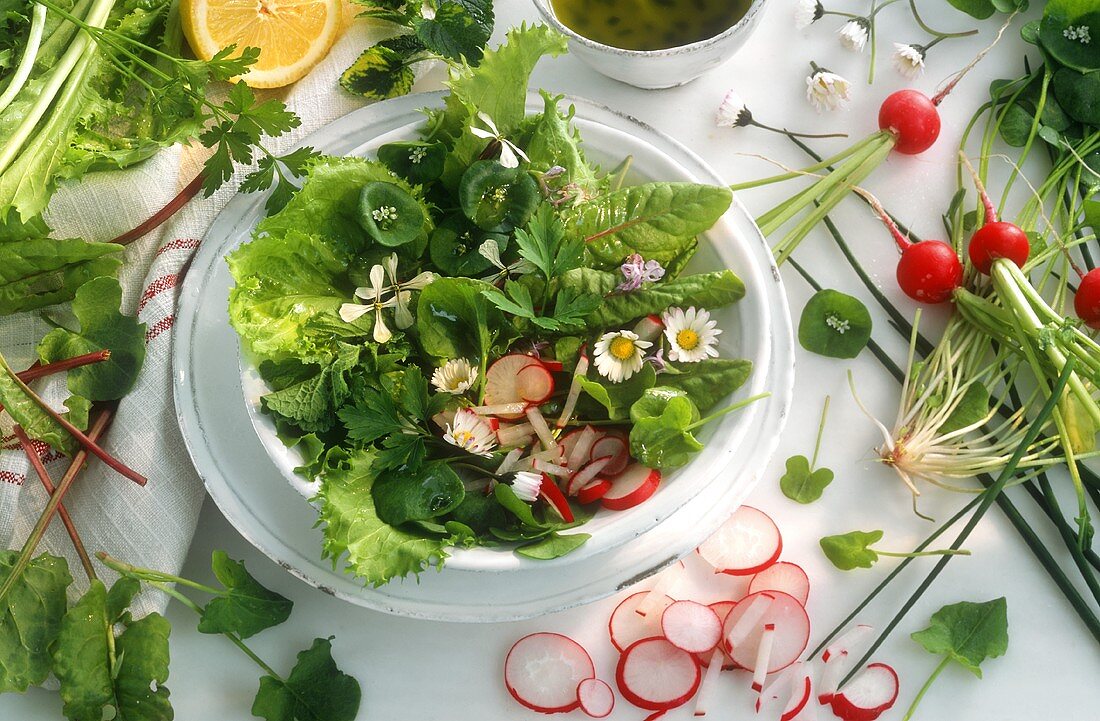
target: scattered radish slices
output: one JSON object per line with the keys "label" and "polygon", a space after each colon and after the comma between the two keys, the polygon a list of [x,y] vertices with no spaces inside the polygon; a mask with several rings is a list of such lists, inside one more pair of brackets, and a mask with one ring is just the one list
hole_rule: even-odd
{"label": "scattered radish slices", "polygon": [[843,689],[832,696],[830,704],[835,715],[846,721],[873,721],[895,704],[899,690],[899,682],[897,674],[893,668],[883,663],[872,663],[850,681]]}
{"label": "scattered radish slices", "polygon": [[620,431],[604,431],[601,437],[591,446],[591,458],[610,457],[611,461],[605,469],[606,476],[615,476],[624,471],[630,462],[629,448],[627,437]]}
{"label": "scattered radish slices", "polygon": [[600,500],[610,489],[612,484],[608,481],[604,479],[597,479],[582,488],[577,493],[577,501],[582,504],[589,504]]}
{"label": "scattered radish slices", "polygon": [[782,549],[782,540],[779,530],[771,518],[758,509],[748,506],[742,506],[708,539],[698,549],[699,554],[719,572],[735,575],[753,575],[765,569],[777,561]]}
{"label": "scattered radish slices", "polygon": [[792,676],[793,681],[790,696],[786,707],[780,717],[780,721],[792,721],[797,717],[808,707],[812,692],[812,679],[810,673],[800,668],[800,672]]}
{"label": "scattered radish slices", "polygon": [[[731,601],[722,601],[710,604],[710,608],[714,611],[723,625],[730,612],[737,604],[737,602]],[[720,643],[718,650],[723,660],[722,670],[731,670],[737,667],[730,656],[725,651]],[[702,667],[708,667],[713,654],[702,654],[696,657]]]}
{"label": "scattered radish slices", "polygon": [[620,657],[616,672],[616,678],[619,689],[626,700],[637,707],[650,710],[668,710],[684,704],[693,696],[699,685],[701,677],[699,666],[691,654],[677,647],[665,638],[655,637],[639,640],[626,649]]}
{"label": "scattered radish slices", "polygon": [[771,590],[784,592],[795,598],[801,605],[806,606],[809,594],[809,581],[805,572],[799,565],[789,562],[778,562],[761,571],[755,575],[750,583],[748,591],[750,594]]}
{"label": "scattered radish slices", "polygon": [[611,461],[611,457],[595,458],[579,470],[572,474],[568,482],[568,495],[574,496],[578,494],[582,488],[586,486],[593,481],[601,474]]}
{"label": "scattered radish slices", "polygon": [[[485,406],[494,406],[517,403],[528,403],[537,398],[545,391],[545,383],[548,378],[552,390],[553,383],[552,376],[538,360],[528,355],[513,353],[502,357],[489,366],[486,372],[484,402]],[[521,385],[521,373],[529,367],[535,370],[525,376],[525,382]]]}
{"label": "scattered radish slices", "polygon": [[767,591],[748,596],[740,601],[727,617],[723,627],[723,642],[726,650],[737,664],[751,671],[755,670],[760,643],[766,626],[770,624],[776,626],[766,672],[773,673],[787,667],[800,657],[808,642],[810,629],[808,616],[800,603],[788,594],[776,591]]}
{"label": "scattered radish slices", "polygon": [[645,615],[637,614],[637,609],[651,592],[643,591],[628,596],[616,607],[609,621],[609,631],[610,639],[614,647],[621,652],[637,641],[646,638],[661,635],[660,622],[663,611],[675,601],[671,598],[662,594],[658,599],[658,612]]}
{"label": "scattered radish slices", "polygon": [[846,632],[827,646],[822,653],[823,670],[818,687],[818,699],[821,704],[828,704],[831,700],[837,689],[841,680],[847,669],[846,661],[849,656],[870,637],[873,630],[871,626],[859,624]]}
{"label": "scattered radish slices", "polygon": [[714,610],[709,607],[691,600],[681,600],[673,603],[664,610],[661,619],[661,629],[665,638],[678,648],[693,654],[702,654],[711,651],[718,643],[721,636],[722,624]]}
{"label": "scattered radish slices", "polygon": [[582,711],[590,717],[595,718],[603,718],[609,715],[614,708],[615,702],[614,692],[606,682],[595,678],[590,678],[581,681],[577,688],[577,700]]}
{"label": "scattered radish slices", "polygon": [[612,510],[625,510],[641,504],[655,493],[661,480],[661,474],[659,470],[649,468],[638,463],[634,463],[611,481],[611,487],[601,499],[602,507]]}
{"label": "scattered radish slices", "polygon": [[594,666],[590,657],[583,647],[564,635],[553,633],[536,633],[523,637],[513,645],[506,658],[504,671],[505,683],[508,690],[519,703],[538,712],[549,713],[567,712],[579,707],[578,690],[582,681],[595,677]]}

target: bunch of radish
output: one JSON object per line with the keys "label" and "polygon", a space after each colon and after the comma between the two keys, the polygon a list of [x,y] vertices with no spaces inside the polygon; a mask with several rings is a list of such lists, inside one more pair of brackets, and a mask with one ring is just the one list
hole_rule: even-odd
{"label": "bunch of radish", "polygon": [[[778,560],[782,550],[782,536],[772,519],[757,509],[743,505],[692,557],[661,571],[651,589],[630,594],[617,605],[608,622],[609,641],[618,653],[614,683],[625,702],[652,713],[646,721],[655,719],[695,698],[694,716],[710,716],[723,672],[744,671],[756,696],[756,711],[773,710],[781,721],[808,721],[815,718],[819,705],[828,706],[842,721],[872,721],[893,705],[898,693],[897,676],[889,666],[872,663],[840,691],[836,690],[855,649],[869,640],[871,628],[858,625],[825,648],[818,673],[814,664],[800,662],[811,632],[805,607],[810,591],[808,576],[798,564]],[[578,643],[561,634],[537,633],[520,639],[509,653],[505,665],[505,683],[512,696],[527,708],[549,714],[579,709],[598,719],[611,713],[616,699],[612,688],[597,677],[590,655]],[[734,597],[707,604],[684,596],[686,588],[711,588],[724,597],[732,594],[723,579],[740,580]]]}

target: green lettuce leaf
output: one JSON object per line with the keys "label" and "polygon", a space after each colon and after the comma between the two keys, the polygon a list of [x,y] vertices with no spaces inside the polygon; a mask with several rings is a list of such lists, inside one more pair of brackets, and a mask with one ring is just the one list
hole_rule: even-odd
{"label": "green lettuce leaf", "polygon": [[693,424],[700,419],[699,411],[684,391],[663,386],[658,386],[647,390],[631,408],[630,415],[633,426],[630,432],[631,455],[644,465],[652,468],[663,469],[679,467],[687,464],[692,456],[704,447],[691,433]]}
{"label": "green lettuce leaf", "polygon": [[518,334],[505,320],[502,312],[483,295],[495,289],[490,283],[474,279],[442,277],[435,280],[420,292],[416,313],[416,325],[421,346],[426,354],[442,360],[461,357],[480,359],[505,351]]}
{"label": "green lettuce leaf", "polygon": [[243,562],[231,559],[224,551],[215,550],[212,555],[211,568],[225,590],[209,601],[203,609],[198,628],[201,633],[233,633],[242,638],[247,638],[286,621],[292,611],[293,603],[281,595],[264,587],[248,573]]}
{"label": "green lettuce leaf", "polygon": [[[261,398],[263,409],[283,417],[307,433],[328,431],[337,424],[336,411],[350,397],[349,375],[358,364],[361,347],[339,342],[333,362],[301,380],[283,386]],[[316,366],[302,366],[307,369]]]}
{"label": "green lettuce leaf", "polygon": [[614,288],[623,281],[621,274],[584,268],[568,271],[561,279],[561,286],[577,292],[604,296],[601,305],[584,318],[589,326],[602,328],[621,327],[648,314],[658,314],[673,306],[685,307],[692,306],[712,309],[738,302],[745,294],[745,285],[732,271],[726,270],[684,276],[671,280],[648,284],[632,292],[616,293]]}
{"label": "green lettuce leaf", "polygon": [[[11,691],[22,692],[45,681],[51,669],[50,648],[57,638],[67,606],[66,590],[72,581],[66,561],[62,558],[44,554],[31,561],[0,606],[0,693]],[[20,552],[12,550],[0,551],[0,578],[7,578]]]}
{"label": "green lettuce leaf", "polygon": [[695,363],[678,365],[679,373],[665,373],[660,376],[661,385],[684,390],[700,411],[705,413],[745,383],[752,371],[752,361],[740,359],[708,358]]}
{"label": "green lettuce leaf", "polygon": [[[96,277],[114,275],[121,263],[121,245],[88,242],[78,239],[50,239],[43,235],[0,242],[0,315],[36,309],[71,300],[82,285]],[[12,231],[22,235],[21,228]]]}
{"label": "green lettuce leaf", "polygon": [[263,676],[251,710],[252,714],[268,721],[304,721],[308,720],[341,721],[353,721],[358,713],[362,692],[357,681],[337,668],[331,654],[331,639],[316,638],[310,648],[297,654],[297,663],[285,681],[268,675]]}
{"label": "green lettuce leaf", "polygon": [[595,173],[589,165],[581,148],[581,140],[579,134],[571,124],[574,109],[570,107],[568,116],[558,111],[558,104],[564,96],[551,94],[543,90],[539,91],[544,101],[544,110],[536,123],[525,148],[533,167],[543,172],[556,165],[566,170],[566,182],[575,183],[587,190],[591,190],[597,182]]}

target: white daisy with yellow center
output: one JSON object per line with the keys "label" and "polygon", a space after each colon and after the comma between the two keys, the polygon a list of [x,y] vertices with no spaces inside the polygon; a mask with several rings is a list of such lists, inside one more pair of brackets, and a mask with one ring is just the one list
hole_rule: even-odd
{"label": "white daisy with yellow center", "polygon": [[433,373],[431,380],[435,388],[441,392],[459,395],[470,389],[476,381],[478,374],[478,369],[467,360],[462,358],[448,360],[442,367],[437,368]]}
{"label": "white daisy with yellow center", "polygon": [[457,411],[452,422],[447,425],[443,440],[472,454],[489,457],[492,450],[496,445],[496,437],[487,420],[467,408],[462,408]]}
{"label": "white daisy with yellow center", "polygon": [[543,481],[542,474],[521,471],[516,473],[511,486],[517,497],[528,503],[533,503],[538,499]]}
{"label": "white daisy with yellow center", "polygon": [[644,351],[652,346],[651,342],[640,339],[637,333],[627,330],[604,333],[595,345],[595,364],[599,373],[614,383],[619,383],[629,378],[641,369],[643,364]]}
{"label": "white daisy with yellow center", "polygon": [[663,314],[662,319],[665,327],[664,334],[670,345],[668,356],[670,360],[688,363],[698,362],[708,357],[718,357],[717,338],[722,332],[706,310],[690,307],[686,310],[679,308],[671,308]]}

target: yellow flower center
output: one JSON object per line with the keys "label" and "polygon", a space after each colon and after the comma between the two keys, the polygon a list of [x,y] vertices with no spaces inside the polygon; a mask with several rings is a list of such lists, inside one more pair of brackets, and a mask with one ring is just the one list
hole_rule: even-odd
{"label": "yellow flower center", "polygon": [[621,336],[619,336],[612,340],[609,346],[609,351],[612,356],[620,361],[624,361],[632,358],[635,354],[635,344],[631,339]]}
{"label": "yellow flower center", "polygon": [[700,337],[698,333],[691,329],[682,329],[676,335],[676,342],[683,350],[693,350],[700,344]]}
{"label": "yellow flower center", "polygon": [[460,447],[465,447],[471,445],[474,440],[473,432],[463,430],[461,431],[456,431],[453,435],[457,445]]}

